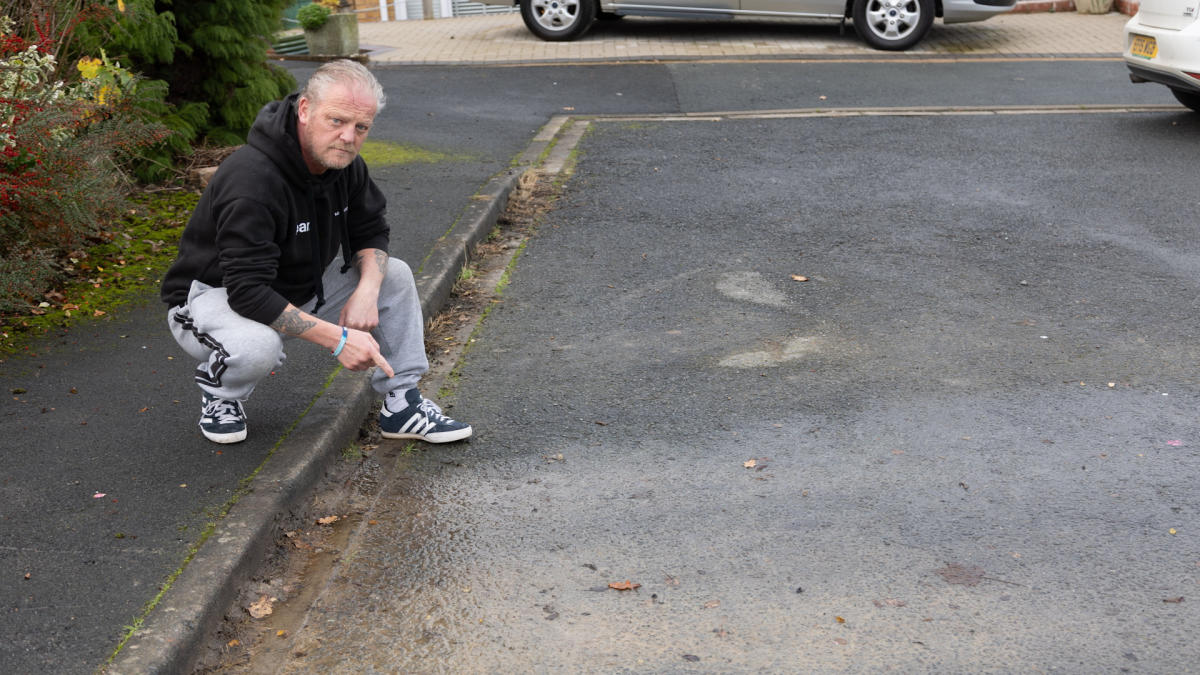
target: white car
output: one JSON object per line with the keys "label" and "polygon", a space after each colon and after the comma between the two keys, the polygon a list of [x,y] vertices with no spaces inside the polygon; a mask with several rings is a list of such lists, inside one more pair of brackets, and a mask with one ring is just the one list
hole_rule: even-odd
{"label": "white car", "polygon": [[1124,59],[1133,82],[1155,82],[1167,86],[1182,104],[1200,113],[1200,26],[1198,6],[1200,0],[1141,0],[1139,11],[1124,25],[1125,45]]}
{"label": "white car", "polygon": [[928,31],[936,15],[942,17],[944,23],[980,21],[1012,9],[1018,0],[481,0],[486,4],[511,6],[519,5],[524,22],[530,31],[543,40],[562,41],[577,39],[586,32],[594,20],[617,19],[624,16],[644,16],[690,18],[725,18],[739,16],[831,19],[837,21],[851,19],[858,35],[873,48],[887,50],[904,50],[918,43]]}

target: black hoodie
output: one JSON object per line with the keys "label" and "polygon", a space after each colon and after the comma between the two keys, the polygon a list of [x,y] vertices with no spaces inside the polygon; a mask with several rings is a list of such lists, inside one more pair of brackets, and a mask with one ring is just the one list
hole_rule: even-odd
{"label": "black hoodie", "polygon": [[289,302],[299,307],[316,296],[323,303],[322,274],[341,248],[348,268],[353,253],[365,249],[388,250],[389,229],[385,220],[386,199],[371,179],[361,156],[344,169],[312,175],[304,161],[297,136],[295,104],[297,93],[282,101],[271,102],[262,108],[248,136],[248,142],[224,161],[204,192],[181,237],[177,258],[162,281],[161,298],[170,308],[185,303],[193,280],[227,289],[231,308],[241,315],[268,325],[276,320]]}

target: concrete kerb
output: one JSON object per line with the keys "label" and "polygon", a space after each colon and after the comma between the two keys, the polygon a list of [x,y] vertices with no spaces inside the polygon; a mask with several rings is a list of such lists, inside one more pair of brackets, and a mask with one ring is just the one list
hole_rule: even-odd
{"label": "concrete kerb", "polygon": [[[271,545],[288,523],[302,518],[310,495],[343,448],[356,438],[360,425],[376,397],[365,374],[341,370],[274,451],[247,490],[202,545],[123,649],[102,671],[111,675],[190,672],[236,600],[238,589],[264,561]],[[453,228],[434,245],[416,278],[423,314],[430,318],[445,305],[473,246],[488,236],[507,204],[508,197],[520,177],[522,169],[511,169],[486,182]]]}
{"label": "concrete kerb", "polygon": [[355,438],[373,394],[363,374],[344,370],[338,373],[270,456],[245,493],[231,508],[209,539],[205,541],[132,638],[107,668],[109,674],[189,672],[206,642],[235,601],[239,584],[248,578],[263,561],[282,524],[301,516],[306,498],[344,446]]}
{"label": "concrete kerb", "polygon": [[462,269],[467,263],[470,249],[486,237],[507,205],[508,196],[517,183],[522,170],[514,168],[497,175],[487,182],[467,206],[457,224],[445,235],[436,242],[415,276],[416,284],[422,300],[422,309],[426,317],[431,317],[445,304]]}

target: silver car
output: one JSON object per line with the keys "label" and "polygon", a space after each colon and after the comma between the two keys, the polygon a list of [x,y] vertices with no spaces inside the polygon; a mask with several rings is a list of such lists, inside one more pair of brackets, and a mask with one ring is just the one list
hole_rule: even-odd
{"label": "silver car", "polygon": [[944,23],[980,21],[1015,8],[1016,0],[481,0],[487,4],[511,6],[519,5],[524,22],[530,31],[543,40],[554,41],[573,40],[583,35],[595,19],[608,19],[632,16],[695,18],[701,17],[724,18],[739,16],[831,19],[839,22],[850,18],[856,31],[869,46],[884,50],[905,50],[918,43],[928,31],[936,15],[942,17]]}

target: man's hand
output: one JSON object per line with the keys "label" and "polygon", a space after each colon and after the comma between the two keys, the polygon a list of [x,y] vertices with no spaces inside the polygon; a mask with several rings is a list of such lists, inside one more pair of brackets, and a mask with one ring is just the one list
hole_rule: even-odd
{"label": "man's hand", "polygon": [[354,371],[361,371],[377,365],[389,378],[394,376],[394,371],[382,355],[378,344],[372,335],[362,330],[347,327],[347,338],[346,342],[337,358],[344,367]]}
{"label": "man's hand", "polygon": [[378,305],[378,286],[373,289],[359,286],[346,302],[339,315],[339,324],[362,331],[371,331],[379,325]]}
{"label": "man's hand", "polygon": [[355,253],[355,265],[359,272],[359,281],[355,290],[342,308],[339,317],[339,324],[365,331],[371,331],[378,326],[378,298],[382,282],[387,270],[388,256],[386,252],[378,249],[365,249]]}

